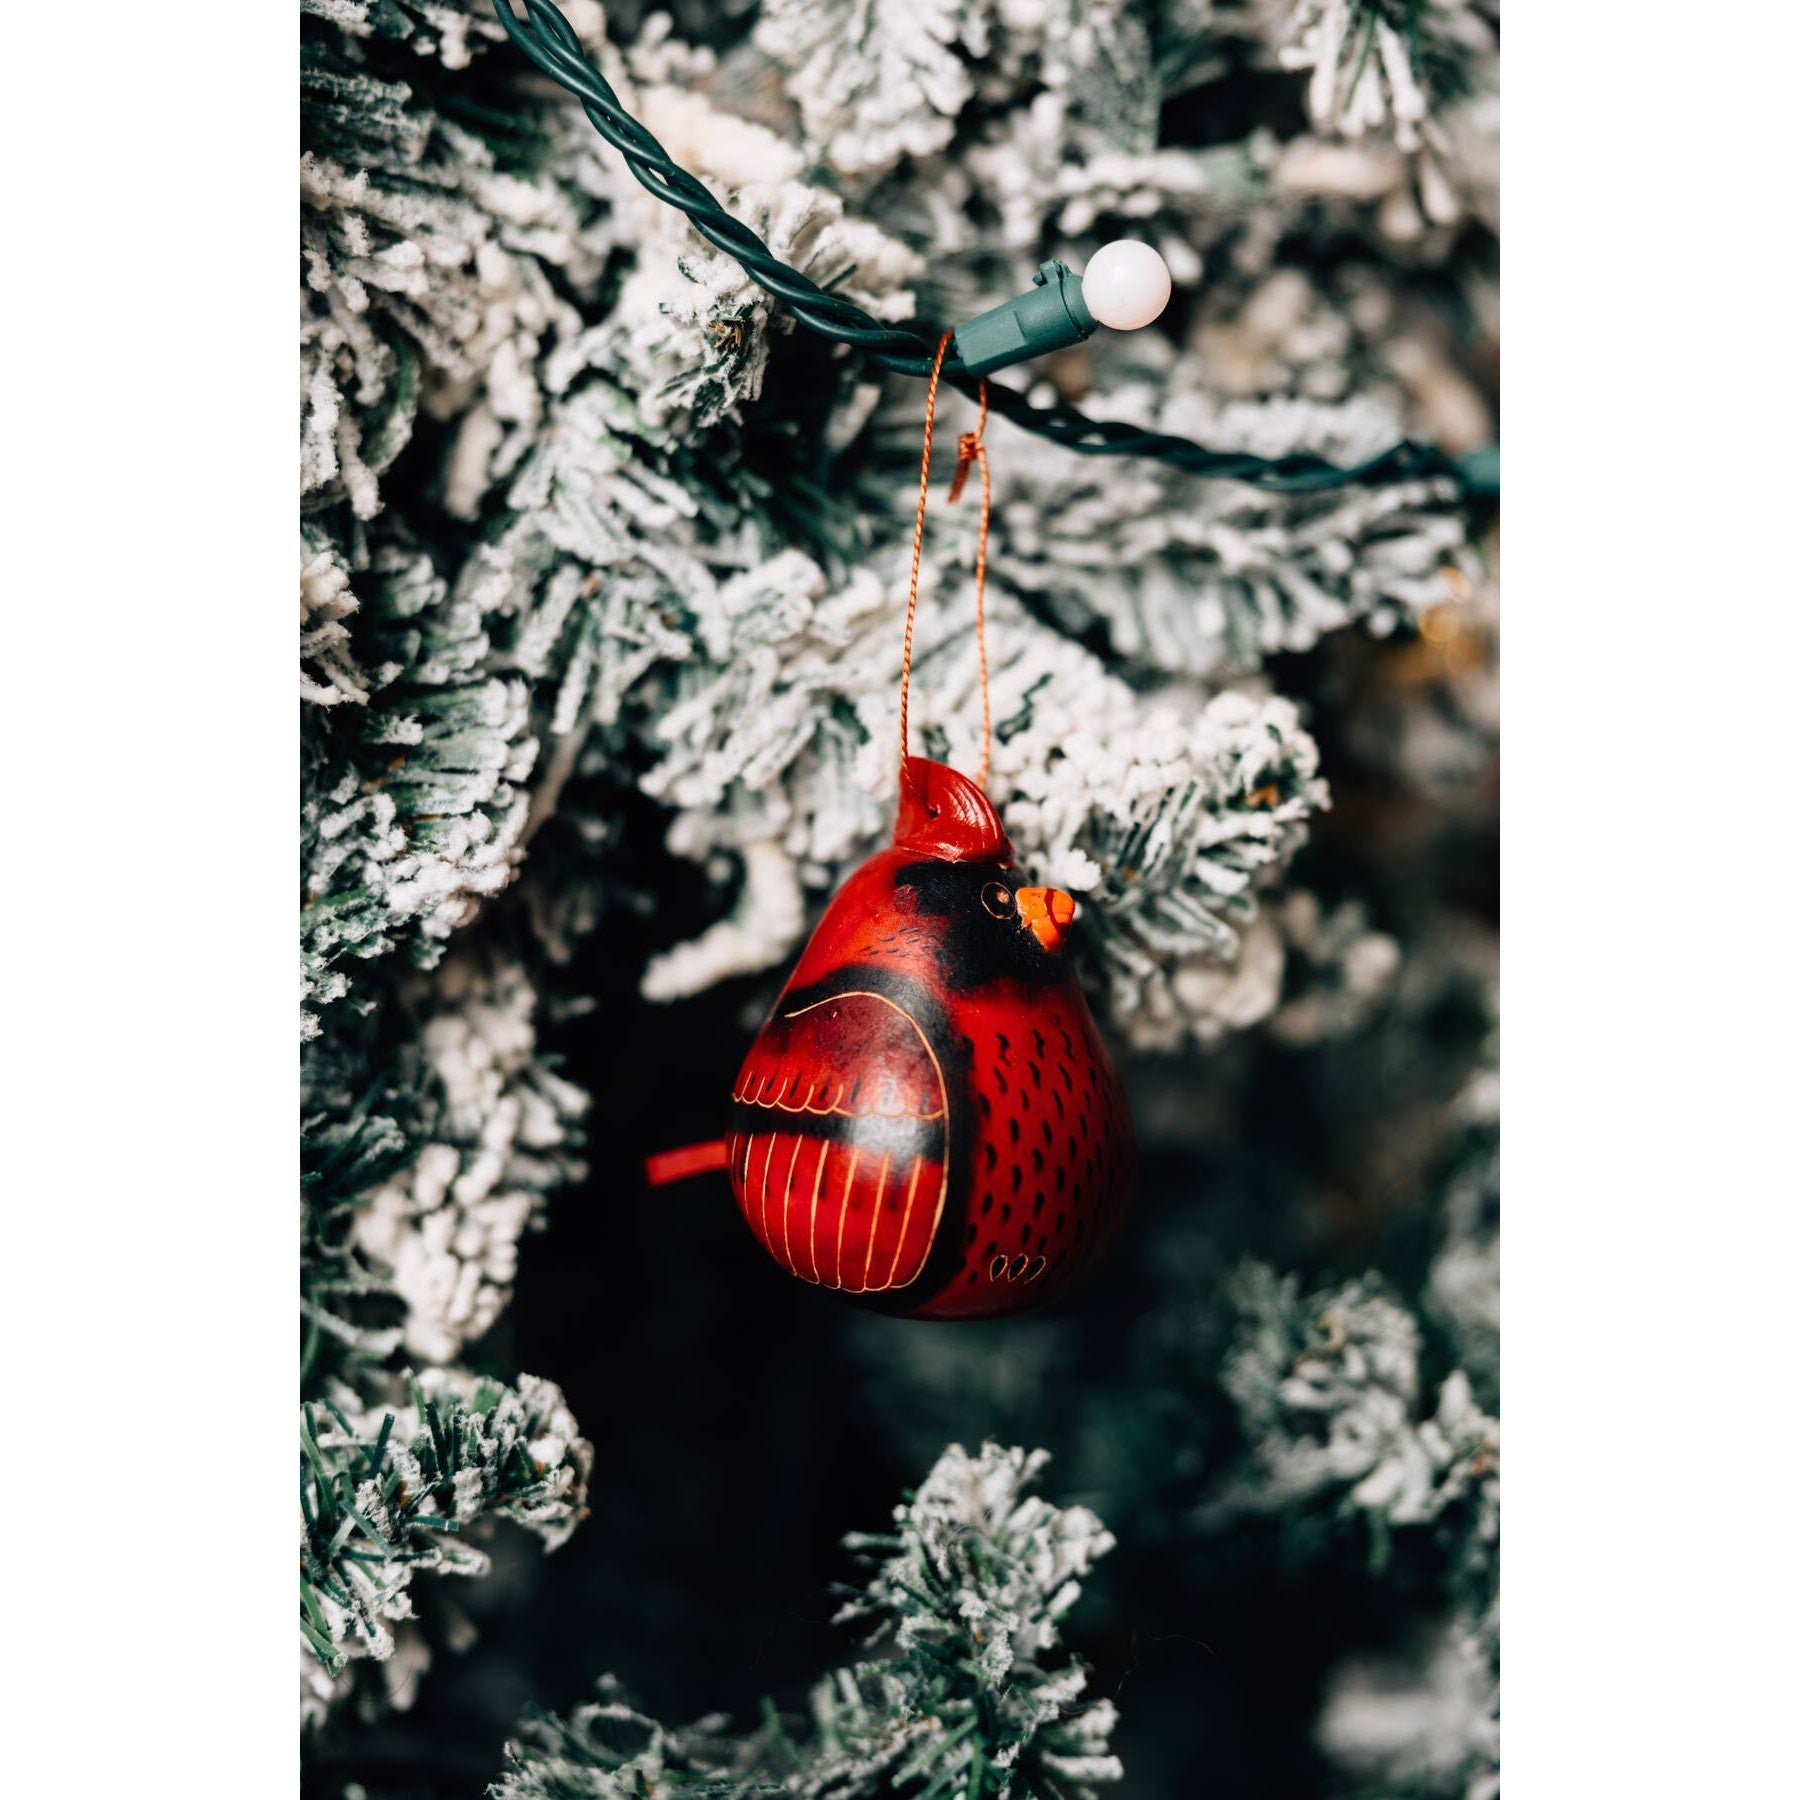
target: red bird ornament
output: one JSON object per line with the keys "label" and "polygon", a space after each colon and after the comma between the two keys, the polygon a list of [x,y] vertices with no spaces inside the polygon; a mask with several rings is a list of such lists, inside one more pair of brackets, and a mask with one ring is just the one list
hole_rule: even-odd
{"label": "red bird ornament", "polygon": [[1076,904],[1062,891],[1024,885],[998,816],[981,787],[942,763],[907,758],[894,844],[865,862],[835,896],[747,1055],[733,1091],[732,1130],[724,1143],[653,1160],[652,1179],[670,1179],[723,1157],[740,1211],[763,1246],[789,1274],[913,1318],[978,1320],[1022,1311],[1062,1291],[1094,1261],[1124,1217],[1136,1158],[1125,1096],[1064,951]]}
{"label": "red bird ornament", "polygon": [[1064,951],[1076,904],[1060,890],[1024,885],[1000,820],[983,789],[991,727],[983,601],[991,494],[986,448],[987,384],[982,381],[978,428],[960,438],[953,501],[971,465],[981,472],[981,515],[975,565],[975,616],[983,701],[981,779],[908,754],[908,696],[936,394],[950,333],[940,338],[928,390],[899,694],[900,802],[893,845],[865,862],[836,894],[748,1053],[734,1088],[730,1136],[651,1158],[647,1172],[658,1183],[723,1165],[744,1218],[769,1254],[789,1273],[882,1310],[922,1319],[986,1319],[1022,1311],[1064,1290],[1095,1260],[1119,1225],[1128,1204],[1136,1151],[1125,1097]]}

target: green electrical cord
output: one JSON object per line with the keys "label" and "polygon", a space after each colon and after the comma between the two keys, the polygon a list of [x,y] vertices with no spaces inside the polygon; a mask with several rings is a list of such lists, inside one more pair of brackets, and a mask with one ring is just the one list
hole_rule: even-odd
{"label": "green electrical cord", "polygon": [[[652,195],[684,212],[700,236],[738,261],[756,283],[785,302],[801,324],[828,339],[853,346],[882,368],[920,378],[928,377],[940,332],[920,325],[883,323],[842,296],[830,293],[775,256],[754,230],[727,213],[701,181],[675,164],[648,130],[623,109],[614,90],[590,63],[573,29],[551,0],[524,0],[526,18],[514,14],[511,0],[493,0],[496,12],[515,45],[540,71],[578,98],[595,130],[624,156],[635,177]],[[989,406],[1012,423],[1079,453],[1108,456],[1148,456],[1204,477],[1234,479],[1270,491],[1309,492],[1355,485],[1386,485],[1423,478],[1449,477],[1465,495],[1498,494],[1498,455],[1491,449],[1460,461],[1432,444],[1404,439],[1372,458],[1346,468],[1304,450],[1274,458],[1208,449],[1192,440],[1088,416],[1070,405],[1037,406],[1016,390],[990,383]],[[944,362],[943,379],[973,396],[977,383],[953,353]]]}

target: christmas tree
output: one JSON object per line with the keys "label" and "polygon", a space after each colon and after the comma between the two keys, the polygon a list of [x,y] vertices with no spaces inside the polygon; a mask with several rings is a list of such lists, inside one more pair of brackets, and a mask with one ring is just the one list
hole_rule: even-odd
{"label": "christmas tree", "polygon": [[[852,0],[562,9],[622,106],[781,260],[880,321],[956,325],[1120,236],[1153,243],[1175,278],[1167,313],[995,378],[1026,396],[1233,452],[1357,464],[1410,437],[1445,452],[1437,469],[1288,493],[1139,456],[1081,456],[994,417],[987,595],[994,736],[989,788],[1028,875],[1077,897],[1082,978],[1131,1097],[1142,1158],[1135,1209],[1109,1259],[1067,1300],[1015,1319],[952,1328],[866,1314],[791,1282],[746,1234],[721,1179],[648,1192],[644,1156],[718,1131],[742,1053],[830,893],[893,830],[895,713],[924,385],[816,332],[646,187],[480,0],[302,0],[302,1707],[309,1783],[322,1793],[1000,1795],[1497,1792],[1496,505],[1467,467],[1496,439],[1498,5],[1447,0],[1175,0],[1155,5]],[[973,605],[976,507],[932,508],[914,659],[914,748],[972,772],[982,719]],[[974,424],[967,397],[944,390],[944,439]]]}

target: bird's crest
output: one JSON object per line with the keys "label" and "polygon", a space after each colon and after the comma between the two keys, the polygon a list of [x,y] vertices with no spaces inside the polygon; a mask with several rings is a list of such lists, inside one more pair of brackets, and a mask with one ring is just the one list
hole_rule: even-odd
{"label": "bird's crest", "polygon": [[1010,865],[1014,853],[997,813],[980,786],[948,766],[925,758],[908,757],[904,766],[894,844],[910,853],[951,861],[991,861]]}

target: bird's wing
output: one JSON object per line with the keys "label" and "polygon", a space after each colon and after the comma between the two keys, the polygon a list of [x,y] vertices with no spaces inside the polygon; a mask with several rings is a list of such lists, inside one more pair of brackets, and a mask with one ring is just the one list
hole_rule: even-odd
{"label": "bird's wing", "polygon": [[776,1260],[804,1279],[857,1293],[903,1287],[918,1278],[937,1232],[947,1191],[946,1085],[938,1058],[914,1017],[895,1001],[871,992],[850,992],[773,1016],[754,1044],[734,1088],[734,1129],[728,1145],[731,1182],[747,1219]]}

